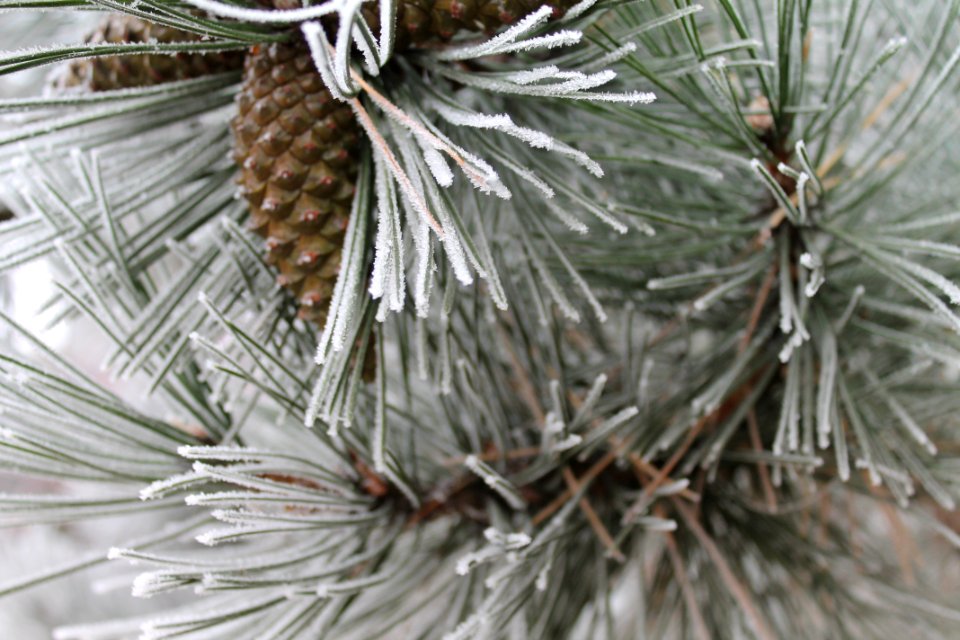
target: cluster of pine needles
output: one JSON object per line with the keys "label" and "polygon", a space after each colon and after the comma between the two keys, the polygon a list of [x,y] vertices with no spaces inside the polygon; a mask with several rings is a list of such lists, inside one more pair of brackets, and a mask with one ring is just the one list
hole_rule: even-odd
{"label": "cluster of pine needles", "polygon": [[38,629],[59,639],[333,639],[950,638],[960,629],[957,500],[960,495],[960,191],[956,107],[960,91],[960,0],[553,0],[226,2],[219,0],[0,0],[0,34],[18,48],[0,58],[0,286],[24,284],[24,270],[44,263],[52,274],[46,301],[29,319],[0,294],[0,483],[0,525],[11,548],[42,560],[0,580],[0,596],[24,614],[6,614],[16,638]]}

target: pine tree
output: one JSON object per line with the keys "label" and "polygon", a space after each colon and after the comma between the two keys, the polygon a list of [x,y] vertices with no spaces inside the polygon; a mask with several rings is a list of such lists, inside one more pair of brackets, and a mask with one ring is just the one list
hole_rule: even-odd
{"label": "pine tree", "polygon": [[[0,99],[0,196],[14,216],[0,224],[0,276],[41,259],[55,267],[54,295],[29,325],[0,308],[0,464],[21,483],[0,496],[0,523],[23,529],[41,557],[44,527],[88,527],[89,548],[37,572],[2,576],[0,596],[61,603],[64,579],[91,590],[71,598],[97,602],[96,590],[124,584],[105,615],[39,621],[59,639],[686,638],[949,638],[957,635],[960,364],[960,229],[956,102],[960,93],[960,0],[586,0],[582,2],[333,0],[315,4],[188,1],[0,0],[0,34],[27,24],[48,43],[1,55],[0,75],[49,71],[30,96]],[[37,337],[41,326],[80,327],[108,375],[91,372]],[[50,23],[50,8],[95,19]]]}

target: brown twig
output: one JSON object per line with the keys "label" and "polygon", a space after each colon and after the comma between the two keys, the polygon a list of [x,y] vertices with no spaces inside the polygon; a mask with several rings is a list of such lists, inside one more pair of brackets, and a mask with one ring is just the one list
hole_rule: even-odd
{"label": "brown twig", "polygon": [[890,525],[892,542],[895,549],[905,585],[912,587],[916,586],[916,578],[914,570],[914,558],[917,552],[917,548],[910,534],[896,510],[894,506],[881,500],[881,508]]}
{"label": "brown twig", "polygon": [[738,353],[743,353],[749,345],[751,339],[755,332],[773,285],[774,279],[778,270],[778,264],[774,262],[768,271],[758,290],[753,307],[752,307],[745,332],[738,346]]}
{"label": "brown twig", "polygon": [[[638,477],[645,486],[649,479],[655,478],[661,471],[659,468],[645,461],[637,454],[633,452],[629,452],[627,456],[634,468],[638,473]],[[699,503],[701,499],[700,494],[686,487],[677,494],[694,503]]]}
{"label": "brown twig", "polygon": [[[626,561],[626,558],[618,548],[614,540],[585,495],[579,501],[579,506],[583,512],[597,536],[607,549],[609,556],[622,563]],[[569,490],[574,493],[579,492],[580,486],[576,478],[568,466],[565,466],[562,471],[563,476]]]}
{"label": "brown twig", "polygon": [[682,501],[676,498],[671,498],[672,504],[690,530],[698,540],[712,561],[725,585],[730,591],[740,607],[753,631],[760,640],[772,640],[776,638],[769,624],[753,600],[749,592],[737,578],[713,539],[708,534]]}
{"label": "brown twig", "polygon": [[[665,535],[667,552],[688,611],[692,620],[694,634],[698,640],[710,640],[711,636],[707,628],[689,577],[678,549],[676,541],[672,533],[666,531]],[[658,517],[665,518],[665,513],[659,504],[655,512]]]}
{"label": "brown twig", "polygon": [[520,399],[527,405],[537,422],[542,426],[545,422],[546,416],[537,396],[534,386],[525,367],[524,367],[505,330],[499,322],[496,326],[498,334],[510,360]]}
{"label": "brown twig", "polygon": [[[486,462],[501,460],[514,460],[535,457],[541,454],[542,450],[539,446],[527,446],[501,452],[495,449],[477,454],[472,454],[479,460]],[[458,455],[449,457],[443,460],[442,465],[450,467],[460,465],[464,463],[468,455]]]}
{"label": "brown twig", "polygon": [[[576,481],[580,484],[592,481],[610,465],[614,462],[626,445],[623,442],[620,447],[610,450],[601,458],[596,462],[582,475]],[[531,523],[535,526],[539,525],[547,518],[558,510],[572,497],[573,493],[568,487],[543,508],[531,519]]]}
{"label": "brown twig", "polygon": [[818,537],[817,542],[819,546],[824,546],[827,540],[829,528],[829,514],[832,504],[830,493],[825,490],[821,495],[819,509],[819,514],[820,526],[818,530]]}
{"label": "brown twig", "polygon": [[[775,513],[777,509],[777,504],[776,495],[770,478],[768,465],[760,460],[757,465],[758,473],[763,490],[767,506],[771,513]],[[755,411],[752,407],[747,414],[747,419],[748,431],[752,447],[759,452],[763,451],[763,446],[760,437],[758,424]]]}
{"label": "brown twig", "polygon": [[[513,348],[502,327],[498,325],[499,335],[508,352],[520,396],[528,406],[540,425],[544,425],[546,418],[545,413],[538,399],[534,388],[527,371],[523,366],[518,355]],[[625,555],[618,549],[614,540],[591,504],[587,495],[583,495],[578,503],[581,510],[600,541],[607,548],[608,554],[619,562],[625,562]],[[567,493],[572,495],[580,491],[580,483],[567,465],[562,468],[562,474],[567,487]],[[539,522],[535,516],[534,521],[535,526]]]}

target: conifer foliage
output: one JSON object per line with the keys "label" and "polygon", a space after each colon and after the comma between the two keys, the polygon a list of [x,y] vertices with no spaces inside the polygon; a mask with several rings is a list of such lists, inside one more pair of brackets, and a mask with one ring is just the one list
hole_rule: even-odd
{"label": "conifer foliage", "polygon": [[[0,524],[26,531],[25,544],[46,550],[45,527],[82,529],[91,548],[0,579],[0,596],[13,605],[62,601],[64,583],[88,585],[91,603],[122,584],[101,610],[51,616],[37,623],[60,639],[685,638],[947,638],[957,634],[960,362],[960,191],[956,107],[960,86],[960,0],[585,0],[581,2],[336,0],[314,2],[0,0],[0,34],[29,38],[30,48],[0,54],[0,74],[13,79],[48,72],[29,97],[0,97],[0,195],[13,217],[0,216],[0,277],[42,260],[56,275],[39,317],[25,321],[0,305],[0,465],[16,483],[0,497]],[[83,344],[103,362],[98,373],[40,338],[44,325],[97,336]],[[78,16],[76,23],[49,20],[50,9]]]}

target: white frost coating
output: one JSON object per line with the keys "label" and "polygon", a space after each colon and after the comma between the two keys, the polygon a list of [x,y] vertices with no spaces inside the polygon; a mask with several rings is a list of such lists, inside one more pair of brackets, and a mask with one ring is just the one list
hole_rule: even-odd
{"label": "white frost coating", "polygon": [[653,496],[661,497],[675,495],[685,490],[689,487],[690,481],[685,478],[683,479],[666,482],[653,491]]}
{"label": "white frost coating", "polygon": [[398,566],[390,570],[358,578],[342,580],[335,582],[321,583],[317,585],[316,592],[319,597],[331,597],[359,593],[371,587],[382,584],[388,580],[397,573]]}
{"label": "white frost coating", "polygon": [[784,364],[790,361],[793,352],[805,342],[809,337],[804,327],[800,326],[790,336],[778,354],[779,361]]}
{"label": "white frost coating", "polygon": [[647,402],[650,376],[655,365],[653,359],[647,359],[643,364],[637,387],[637,401],[638,405],[643,405]]}
{"label": "white frost coating", "polygon": [[[123,557],[125,553],[132,551],[128,549],[116,547],[111,547],[107,553],[107,560],[115,560],[119,559]],[[131,561],[131,564],[136,564],[136,561]]]}
{"label": "white frost coating", "polygon": [[241,461],[259,460],[272,453],[249,448],[236,446],[209,446],[183,445],[177,448],[177,453],[182,457],[195,460],[200,459],[216,460],[236,462]]}
{"label": "white frost coating", "polygon": [[548,200],[543,203],[551,213],[552,213],[572,231],[582,235],[586,234],[590,231],[585,223],[575,217],[568,211],[552,200]]}
{"label": "white frost coating", "polygon": [[150,598],[161,593],[169,591],[183,584],[183,580],[179,577],[167,571],[156,571],[152,572],[147,572],[137,575],[134,579],[131,588],[131,596],[138,598]]}
{"label": "white frost coating", "polygon": [[502,199],[508,200],[512,198],[512,194],[502,182],[496,170],[484,160],[447,140],[445,140],[452,149],[459,153],[467,163],[461,164],[461,168],[470,181],[483,193],[492,193]]}
{"label": "white frost coating", "polygon": [[549,65],[545,66],[532,68],[505,74],[502,79],[518,84],[532,84],[550,78],[563,77],[570,78],[572,73],[578,77],[582,77],[583,73],[575,71],[562,71],[555,65]]}
{"label": "white frost coating", "polygon": [[[395,41],[395,29],[389,28],[385,29],[381,28],[379,39],[379,54],[381,64],[385,64],[390,58],[393,52]],[[396,0],[382,0],[379,2],[380,16],[379,25],[390,25],[397,11]]]}
{"label": "white frost coating", "polygon": [[565,317],[573,322],[580,322],[580,314],[564,293],[562,288],[546,266],[541,257],[537,252],[536,248],[528,243],[526,246],[529,258],[540,281],[545,287],[551,298]]}
{"label": "white frost coating", "polygon": [[580,43],[583,37],[582,32],[574,30],[565,30],[550,34],[516,42],[498,47],[493,51],[493,54],[507,54],[533,50],[538,49],[552,49],[576,45]]}
{"label": "white frost coating", "polygon": [[[336,280],[330,305],[330,309],[317,346],[314,360],[316,364],[320,365],[324,364],[331,346],[334,353],[338,351],[338,338],[342,339],[342,335],[337,334],[336,327],[336,321],[346,322],[353,314],[354,289],[348,286],[348,277],[351,273],[353,237],[353,229],[357,222],[353,210],[351,212],[341,258],[343,264],[347,264],[347,270]],[[313,425],[316,415],[314,402],[317,397],[316,388],[312,394],[304,424],[309,427]]]}
{"label": "white frost coating", "polygon": [[351,78],[350,62],[352,45],[352,29],[347,26],[353,24],[363,0],[342,0],[338,13],[338,21],[340,26],[337,30],[335,48],[334,72],[345,94],[355,95],[360,89],[359,85]]}
{"label": "white frost coating", "polygon": [[800,224],[803,225],[807,224],[808,220],[808,211],[806,193],[806,187],[810,177],[804,172],[799,174],[796,180],[796,187],[795,191],[798,199],[798,207],[800,215]]}
{"label": "white frost coating", "polygon": [[[473,283],[473,277],[470,271],[465,253],[460,241],[458,233],[451,219],[445,203],[434,183],[427,178],[420,176],[424,178],[421,182],[431,200],[435,204],[441,227],[444,248],[455,276],[460,283],[467,286]],[[399,134],[396,139],[402,155],[410,173],[415,175],[422,171],[422,164],[418,162],[416,150],[410,142],[408,137]],[[446,140],[437,140],[441,144],[445,144]]]}
{"label": "white frost coating", "polygon": [[430,231],[425,223],[417,217],[408,212],[406,218],[408,227],[414,229],[412,234],[417,255],[415,274],[414,297],[414,303],[417,317],[421,319],[426,318],[429,314],[429,303],[434,281],[433,275],[437,268],[432,257],[432,239],[430,235]]}
{"label": "white frost coating", "polygon": [[800,257],[800,264],[807,268],[807,269],[812,270],[821,266],[822,266],[822,261],[816,256],[808,252],[804,252]]}
{"label": "white frost coating", "polygon": [[572,159],[578,164],[588,169],[591,174],[597,177],[602,177],[604,173],[600,165],[591,159],[583,152],[557,140],[544,132],[529,128],[516,125],[508,114],[499,114],[493,115],[477,113],[461,108],[456,108],[436,100],[431,103],[432,108],[447,121],[454,125],[482,129],[493,129],[514,137],[528,144],[532,147],[553,151]]}
{"label": "white frost coating", "polygon": [[[548,243],[568,275],[575,285],[579,289],[597,318],[601,322],[606,322],[607,316],[605,311],[588,284],[570,262],[565,252],[561,250],[559,246],[552,236],[547,232],[545,236]],[[596,211],[591,207],[591,211]],[[542,227],[546,231],[545,227]]]}
{"label": "white frost coating", "polygon": [[304,22],[301,26],[301,30],[308,45],[315,68],[319,73],[324,84],[334,98],[343,101],[347,101],[351,92],[347,86],[346,91],[340,86],[338,77],[332,66],[329,58],[328,45],[325,32],[319,22]]}
{"label": "white frost coating", "polygon": [[793,329],[793,293],[789,273],[781,269],[780,280],[779,313],[780,311],[779,327],[780,331],[785,334],[790,334]]}
{"label": "white frost coating", "polygon": [[239,530],[236,528],[220,528],[206,531],[194,537],[196,541],[206,546],[215,546],[222,542],[224,537],[234,535]]}
{"label": "white frost coating", "polygon": [[[379,68],[382,59],[379,53],[376,43],[370,43],[364,36],[364,31],[360,24],[366,25],[363,16],[358,16],[351,31],[352,40],[354,44],[360,52],[363,59],[364,67],[369,75],[374,76],[379,76]],[[384,28],[383,32],[389,32],[393,30]],[[371,44],[376,47],[371,49]],[[365,30],[369,33],[369,27]]]}
{"label": "white frost coating", "polygon": [[778,171],[786,176],[799,181],[806,172],[799,172],[783,162],[779,162],[777,166]]}
{"label": "white frost coating", "polygon": [[555,141],[547,134],[534,129],[519,126],[515,124],[510,116],[506,114],[485,114],[469,111],[465,109],[452,107],[439,101],[433,101],[430,106],[448,122],[457,126],[463,126],[480,129],[490,129],[497,130],[517,138],[536,148],[552,149]]}
{"label": "white frost coating", "polygon": [[553,188],[531,170],[524,167],[506,158],[500,158],[500,163],[520,178],[530,184],[538,190],[546,200],[554,198],[556,194]]}
{"label": "white frost coating", "polygon": [[565,424],[561,417],[554,411],[551,411],[546,414],[544,422],[544,431],[549,434],[561,434],[565,427]]}
{"label": "white frost coating", "polygon": [[723,178],[723,172],[718,169],[698,163],[657,153],[645,153],[640,155],[632,156],[640,160],[654,164],[659,164],[702,176],[712,182],[720,182]]}
{"label": "white frost coating", "polygon": [[521,510],[526,506],[524,501],[514,486],[507,480],[482,461],[475,454],[470,454],[464,461],[464,465],[484,481],[485,484],[495,491],[513,508],[517,510]]}
{"label": "white frost coating", "polygon": [[483,619],[479,613],[474,613],[452,631],[443,636],[443,640],[467,640],[474,637],[480,630],[483,625]]}
{"label": "white frost coating", "polygon": [[504,74],[500,79],[519,85],[535,84],[544,80],[550,79],[563,80],[579,80],[588,76],[581,71],[573,70],[562,70],[552,64],[548,66],[541,67]]}
{"label": "white frost coating", "polygon": [[503,548],[510,551],[520,549],[530,544],[532,540],[529,535],[523,532],[515,533],[505,533],[500,531],[493,527],[489,527],[483,531],[484,537],[492,544]]}
{"label": "white frost coating", "polygon": [[582,70],[587,71],[595,69],[600,69],[616,63],[635,52],[638,46],[634,43],[629,43],[617,48],[589,63],[580,67]]}
{"label": "white frost coating", "polygon": [[496,93],[557,98],[595,102],[604,102],[634,104],[647,104],[657,99],[653,93],[637,91],[624,93],[601,92],[597,93],[586,90],[608,83],[616,77],[616,73],[610,70],[579,76],[574,79],[561,82],[538,84],[518,84],[503,77],[477,74],[442,65],[430,65],[436,72],[454,81],[473,87]]}
{"label": "white frost coating", "polygon": [[538,573],[534,583],[536,590],[542,592],[546,591],[548,584],[548,578],[550,566],[546,564]]}
{"label": "white frost coating", "polygon": [[904,36],[899,36],[890,39],[883,48],[881,55],[884,56],[890,56],[896,53],[908,43],[908,39]]}
{"label": "white frost coating", "polygon": [[331,312],[324,328],[323,340],[329,340],[334,352],[342,353],[345,345],[349,342],[347,334],[353,318],[359,311],[357,299],[359,298],[366,267],[362,262],[363,256],[363,246],[367,224],[365,212],[360,211],[355,201],[352,208],[346,232],[341,260],[346,269],[337,279],[334,292],[334,298],[331,302]]}
{"label": "white frost coating", "polygon": [[[505,31],[479,44],[447,48],[433,55],[437,60],[456,61],[492,55],[509,51],[537,47],[536,41],[541,39],[534,38],[518,45],[519,40],[547,22],[554,12],[550,6],[542,6],[541,8],[523,18],[516,24]],[[520,49],[510,49],[510,47],[520,47]],[[573,44],[579,42],[579,37]],[[581,38],[583,34],[578,34]]]}
{"label": "white frost coating", "polygon": [[[484,193],[492,192],[505,199],[510,199],[510,193],[501,182],[495,170],[483,160],[469,153],[454,143],[428,123],[423,122],[395,104],[368,85],[364,85],[365,92],[381,109],[392,123],[399,125],[414,135],[422,147],[431,147],[448,155],[460,168],[472,183]],[[350,101],[358,115],[365,112],[357,101]],[[412,107],[413,115],[418,115],[416,108]],[[397,143],[402,143],[402,139],[395,136]],[[377,144],[386,145],[385,141]]]}
{"label": "white frost coating", "polygon": [[833,427],[831,417],[834,399],[834,391],[837,369],[837,362],[836,341],[833,333],[828,331],[823,335],[820,357],[821,366],[818,387],[817,410],[816,409],[818,442],[821,449],[825,449],[829,444],[829,435]]}
{"label": "white frost coating", "polygon": [[[594,216],[620,234],[625,234],[629,231],[629,227],[614,216],[615,209],[612,204],[608,203],[605,207],[597,206],[586,206],[587,210]],[[600,176],[602,176],[602,169],[600,169]]]}
{"label": "white frost coating", "polygon": [[[867,470],[873,480],[873,473],[881,474],[903,485],[909,495],[913,495],[915,491],[912,480],[908,473],[902,470],[893,468],[883,464],[874,464],[869,460],[861,457],[857,457],[854,462],[854,468],[858,470]],[[878,474],[874,486],[878,486],[881,482]]]}
{"label": "white frost coating", "polygon": [[501,550],[493,546],[486,546],[477,551],[469,553],[463,556],[457,561],[455,569],[456,575],[464,576],[468,575],[473,567],[490,560],[501,555]]}
{"label": "white frost coating", "polygon": [[628,406],[606,420],[594,429],[590,431],[588,435],[591,443],[595,443],[613,433],[621,426],[639,414],[639,409],[635,406]]}
{"label": "white frost coating", "polygon": [[555,141],[553,151],[561,155],[568,157],[584,168],[595,177],[601,178],[606,174],[601,166],[595,161],[590,158],[587,154],[560,141]]}
{"label": "white frost coating", "polygon": [[330,0],[319,5],[298,9],[277,11],[279,10],[272,10],[250,9],[221,3],[214,0],[185,0],[189,4],[211,14],[245,21],[263,23],[299,23],[303,21],[316,19],[339,11],[343,4],[342,0]]}
{"label": "white frost coating", "polygon": [[384,284],[388,261],[392,256],[395,249],[394,240],[389,228],[390,224],[391,210],[397,206],[395,194],[390,187],[390,179],[381,163],[377,163],[375,174],[375,190],[377,201],[378,225],[375,240],[374,261],[370,283],[369,292],[372,298],[379,299],[384,295]]}
{"label": "white frost coating", "polygon": [[140,490],[139,494],[140,500],[147,500],[164,497],[168,493],[175,490],[181,486],[187,485],[199,479],[198,474],[191,472],[172,476],[153,482]]}
{"label": "white frost coating", "polygon": [[596,4],[600,0],[582,0],[569,9],[567,11],[564,17],[564,21],[568,21],[573,20],[579,17]]}
{"label": "white frost coating", "polygon": [[960,288],[955,283],[933,270],[921,265],[899,257],[893,254],[885,254],[886,259],[887,258],[903,269],[924,280],[935,287],[939,289],[949,298],[951,303],[955,305],[960,305]]}
{"label": "white frost coating", "polygon": [[452,185],[454,176],[448,165],[442,155],[434,148],[427,146],[422,146],[424,158],[428,167],[438,184],[444,187],[448,187]]}
{"label": "white frost coating", "polygon": [[798,223],[799,213],[795,206],[791,201],[784,190],[779,184],[764,164],[758,158],[753,158],[750,162],[751,167],[768,189],[792,223]]}
{"label": "white frost coating", "polygon": [[[351,102],[361,125],[373,143],[373,147],[378,157],[390,171],[407,200],[422,217],[426,221],[430,224],[438,236],[443,236],[443,231],[431,212],[426,202],[419,191],[415,189],[409,177],[400,164],[382,135],[376,127],[369,115],[357,100]],[[391,110],[387,112],[396,117]]]}
{"label": "white frost coating", "polygon": [[601,374],[596,377],[587,394],[574,416],[571,422],[571,429],[575,429],[584,424],[602,394],[608,379],[607,374]]}
{"label": "white frost coating", "polygon": [[617,75],[615,71],[608,69],[590,74],[580,74],[576,77],[551,85],[540,85],[562,93],[576,93],[602,86],[616,79]]}
{"label": "white frost coating", "polygon": [[671,519],[666,519],[650,516],[643,516],[636,519],[636,523],[649,531],[660,532],[671,532],[677,530],[677,522]]}
{"label": "white frost coating", "polygon": [[896,398],[890,394],[884,392],[883,396],[903,427],[907,432],[917,443],[925,448],[930,455],[937,455],[938,451],[937,447],[919,425]]}
{"label": "white frost coating", "polygon": [[570,434],[568,437],[554,442],[550,448],[554,452],[562,452],[573,448],[579,445],[583,442],[583,438],[577,434]]}

